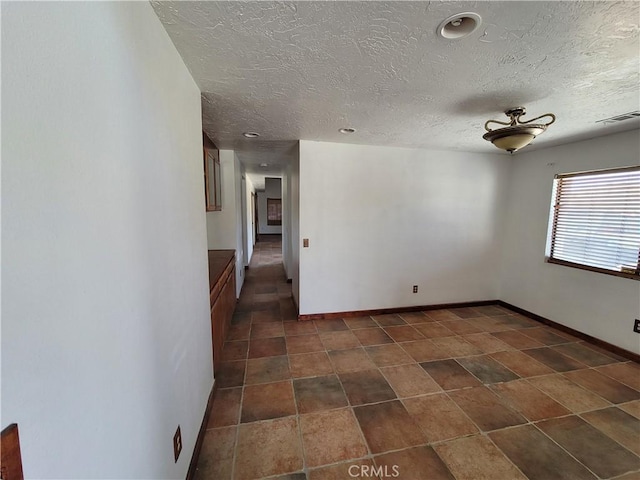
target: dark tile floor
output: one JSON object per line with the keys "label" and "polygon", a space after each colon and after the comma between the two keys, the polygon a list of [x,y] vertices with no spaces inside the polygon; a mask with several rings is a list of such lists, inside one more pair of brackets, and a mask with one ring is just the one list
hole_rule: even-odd
{"label": "dark tile floor", "polygon": [[290,286],[285,280],[279,240],[258,242],[225,347],[223,367],[215,374],[218,387],[195,477],[210,480],[272,478],[294,480],[311,480],[364,478],[504,480],[519,479],[640,479],[640,366],[596,347],[498,306],[467,308],[297,323]]}

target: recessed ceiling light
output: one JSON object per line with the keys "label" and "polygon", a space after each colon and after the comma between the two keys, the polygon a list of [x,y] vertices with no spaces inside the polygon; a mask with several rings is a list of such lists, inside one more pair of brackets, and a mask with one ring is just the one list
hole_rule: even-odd
{"label": "recessed ceiling light", "polygon": [[439,24],[437,32],[445,39],[459,39],[471,35],[481,24],[482,20],[479,14],[471,12],[464,12],[449,17]]}
{"label": "recessed ceiling light", "polygon": [[243,135],[244,137],[249,138],[256,138],[260,136],[260,134],[255,132],[244,132]]}
{"label": "recessed ceiling light", "polygon": [[352,128],[343,128],[339,129],[339,132],[343,134],[351,134],[356,132],[356,129]]}
{"label": "recessed ceiling light", "polygon": [[262,163],[261,162],[260,167],[268,167],[268,164],[266,163]]}

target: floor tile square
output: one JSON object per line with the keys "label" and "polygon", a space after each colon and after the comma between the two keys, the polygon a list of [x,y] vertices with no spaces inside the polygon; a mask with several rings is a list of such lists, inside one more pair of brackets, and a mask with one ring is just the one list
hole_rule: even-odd
{"label": "floor tile square", "polygon": [[330,375],[326,376],[307,378],[294,380],[294,390],[299,414],[305,414],[320,411],[344,407],[348,406],[348,402],[339,379],[336,375]]}
{"label": "floor tile square", "polygon": [[447,309],[452,313],[458,317],[463,319],[468,318],[472,318],[481,317],[484,315],[473,307],[462,307],[460,308],[453,308]]}
{"label": "floor tile square", "polygon": [[399,325],[405,325],[406,323],[399,315],[393,314],[387,314],[383,315],[380,315],[372,317],[380,327],[392,326]]}
{"label": "floor tile square", "polygon": [[313,321],[297,321],[295,322],[289,322],[283,323],[284,333],[285,331],[285,336],[291,336],[313,334],[317,333],[316,327]]}
{"label": "floor tile square", "polygon": [[289,363],[287,355],[282,356],[262,357],[263,358],[249,359],[247,362],[247,368],[245,380],[245,385],[249,385],[263,383],[267,383],[289,379],[291,375],[289,368]]}
{"label": "floor tile square", "polygon": [[324,320],[319,320],[313,321],[316,327],[318,332],[341,331],[350,330],[346,324],[342,319],[322,319]]}
{"label": "floor tile square", "polygon": [[597,475],[602,478],[611,478],[632,471],[640,469],[640,459],[594,427],[577,416],[570,416],[543,421],[537,424],[541,430]]}
{"label": "floor tile square", "polygon": [[278,306],[277,301],[274,301],[268,302],[254,302],[254,309],[251,316],[253,326],[258,323],[269,322],[277,322],[282,321]]}
{"label": "floor tile square", "polygon": [[[235,480],[248,480],[302,470],[303,464],[302,444],[298,430],[298,423],[295,417],[291,417],[267,422],[259,422],[242,425],[239,427],[236,451],[235,470]],[[220,477],[212,476],[211,479],[216,479]]]}
{"label": "floor tile square", "polygon": [[326,350],[318,334],[307,334],[309,335],[290,336],[286,337],[286,349],[289,354],[296,354],[316,352]]}
{"label": "floor tile square", "polygon": [[586,368],[587,366],[570,357],[568,357],[548,347],[544,348],[524,350],[525,353],[540,362],[548,366],[558,372],[564,372]]}
{"label": "floor tile square", "polygon": [[490,354],[492,358],[498,361],[512,371],[522,377],[526,377],[543,375],[555,373],[551,368],[535,360],[531,357],[520,351],[514,350],[509,351],[503,351]]}
{"label": "floor tile square", "polygon": [[364,329],[353,330],[354,335],[358,338],[359,342],[364,346],[386,344],[393,343],[393,341],[385,332],[382,328],[364,328]]}
{"label": "floor tile square", "polygon": [[404,399],[403,403],[406,409],[425,434],[429,442],[437,442],[471,434],[477,433],[478,429],[471,420],[456,403],[444,393]]}
{"label": "floor tile square", "polygon": [[249,352],[248,359],[272,356],[286,355],[287,351],[284,337],[277,337],[275,338],[267,338],[251,339],[249,345]]}
{"label": "floor tile square", "polygon": [[458,336],[450,336],[446,337],[432,338],[431,341],[450,357],[460,357],[472,355],[477,355],[483,353],[480,349]]}
{"label": "floor tile square", "polygon": [[505,400],[508,405],[531,421],[537,421],[550,418],[568,415],[572,412],[524,380],[518,380],[510,382],[495,385],[491,388]]}
{"label": "floor tile square", "polygon": [[238,424],[242,395],[242,387],[237,387],[228,389],[217,389],[215,393],[212,407],[210,413],[207,429]]}
{"label": "floor tile square", "polygon": [[624,363],[617,363],[599,368],[596,370],[636,390],[640,390],[640,365],[633,362],[628,362]]}
{"label": "floor tile square", "polygon": [[245,360],[247,358],[248,346],[248,341],[231,341],[225,343],[223,348],[222,355],[222,362],[241,360]]}
{"label": "floor tile square", "polygon": [[342,373],[372,369],[376,367],[363,348],[355,348],[346,350],[330,351],[329,356],[334,368],[337,373]]}
{"label": "floor tile square", "polygon": [[450,392],[449,395],[476,424],[480,428],[484,431],[489,431],[522,424],[528,421],[520,414],[506,405],[499,397],[486,387],[482,387],[477,387]]}
{"label": "floor tile square", "polygon": [[618,409],[619,408],[627,413],[628,413],[636,418],[640,419],[640,401],[633,401],[627,403],[618,405]]}
{"label": "floor tile square", "polygon": [[603,354],[586,347],[580,343],[565,343],[567,344],[558,345],[551,348],[565,355],[575,359],[584,364],[593,367],[616,363],[616,360]]}
{"label": "floor tile square", "polygon": [[236,426],[218,428],[207,430],[205,434],[203,444],[200,453],[194,478],[198,480],[219,479],[224,480],[231,479],[237,430]]}
{"label": "floor tile square", "polygon": [[402,343],[401,346],[416,362],[424,362],[428,361],[448,358],[448,355],[442,349],[437,346],[430,340],[421,340],[419,341]]}
{"label": "floor tile square", "polygon": [[320,333],[320,338],[326,350],[340,350],[359,347],[360,343],[357,337],[350,331],[337,331],[331,332]]}
{"label": "floor tile square", "polygon": [[372,460],[365,458],[345,462],[335,465],[323,467],[310,470],[308,474],[308,480],[375,480],[380,477],[372,476],[371,472],[374,465]]}
{"label": "floor tile square", "polygon": [[442,391],[439,386],[418,364],[410,364],[406,365],[393,366],[382,368],[380,370],[399,398],[401,398],[427,394]]}
{"label": "floor tile square", "polygon": [[458,320],[462,318],[446,309],[439,309],[437,310],[431,310],[422,312],[434,321]]}
{"label": "floor tile square", "polygon": [[463,334],[480,333],[483,331],[475,326],[470,322],[465,320],[459,319],[460,320],[441,321],[440,324],[445,327],[454,332],[455,334],[459,335]]}
{"label": "floor tile square", "polygon": [[493,305],[488,305],[484,306],[474,307],[474,309],[483,315],[488,316],[498,316],[503,315],[505,314],[505,310],[497,306]]}
{"label": "floor tile square", "polygon": [[359,405],[380,402],[390,400],[397,398],[394,391],[378,369],[370,370],[339,374],[339,377],[351,405]]}
{"label": "floor tile square", "polygon": [[410,363],[414,363],[414,360],[399,346],[395,344],[391,344],[387,345],[382,345],[365,347],[365,350],[373,362],[379,367],[404,364]]}
{"label": "floor tile square", "polygon": [[573,458],[569,454],[533,425],[525,425],[514,428],[501,430],[489,434],[490,438],[523,473],[531,480],[567,479],[594,480],[597,479],[589,470]]}
{"label": "floor tile square", "polygon": [[241,386],[243,385],[246,366],[246,361],[232,361],[230,362],[222,362],[218,371],[214,371],[215,382],[218,388],[225,388]]}
{"label": "floor tile square", "polygon": [[378,453],[425,444],[427,439],[399,400],[375,404],[355,407],[354,411],[366,440],[372,453]]}
{"label": "floor tile square", "polygon": [[312,353],[293,355],[289,355],[289,361],[291,374],[293,378],[320,376],[333,373],[333,368],[326,352],[316,352]]}
{"label": "floor tile square", "polygon": [[455,333],[437,322],[428,323],[418,324],[413,325],[416,330],[420,332],[423,336],[427,338],[431,338],[451,336],[455,335]]}
{"label": "floor tile square", "polygon": [[237,325],[232,324],[229,329],[227,336],[226,341],[248,340],[250,332],[251,327],[250,322],[245,324]]}
{"label": "floor tile square", "polygon": [[518,375],[514,373],[492,358],[486,355],[484,356],[479,356],[462,358],[456,359],[464,368],[470,372],[484,384],[489,384],[507,382],[518,379]]}
{"label": "floor tile square", "polygon": [[640,392],[637,391],[593,369],[574,371],[563,374],[571,381],[596,394],[613,403],[623,403],[640,399]]}
{"label": "floor tile square", "polygon": [[580,416],[599,430],[630,450],[640,457],[640,419],[633,416],[617,407],[612,407],[604,409],[585,413]]}
{"label": "floor tile square", "polygon": [[264,338],[283,337],[284,333],[283,322],[268,322],[266,323],[256,323],[252,325],[250,336],[251,339],[256,338]]}
{"label": "floor tile square", "polygon": [[468,387],[479,386],[481,382],[454,360],[441,360],[437,361],[420,363],[421,367],[445,390],[453,390]]}
{"label": "floor tile square", "polygon": [[507,480],[527,479],[501,451],[487,437],[479,436],[473,436],[454,440],[439,445],[435,447],[437,453],[455,476],[456,480],[495,480],[502,479]]}
{"label": "floor tile square", "polygon": [[484,353],[492,353],[502,351],[511,350],[514,348],[502,341],[492,334],[488,333],[479,333],[477,334],[466,334],[461,336],[461,338],[475,346]]}
{"label": "floor tile square", "polygon": [[241,418],[242,423],[278,418],[297,414],[292,385],[290,381],[283,382],[271,383],[246,386],[244,389]]}
{"label": "floor tile square", "polygon": [[384,328],[385,332],[396,342],[400,343],[401,342],[414,341],[426,338],[414,328],[409,325],[402,325],[400,326],[392,326]]}
{"label": "floor tile square", "polygon": [[610,403],[605,400],[601,397],[591,392],[586,390],[563,376],[559,374],[555,374],[545,376],[529,378],[527,381],[566,407],[574,413],[578,413],[610,406]]}
{"label": "floor tile square", "polygon": [[482,317],[468,319],[472,324],[481,330],[488,333],[511,330],[514,328],[513,324],[511,322],[511,317],[507,315],[500,316]]}
{"label": "floor tile square", "polygon": [[365,456],[368,452],[352,410],[349,408],[329,411],[299,416],[303,441],[306,465],[312,467],[329,464]]}
{"label": "floor tile square", "polygon": [[430,446],[419,446],[400,451],[379,455],[374,458],[376,465],[382,468],[382,472],[385,478],[399,478],[405,480],[456,480],[446,466]]}
{"label": "floor tile square", "polygon": [[369,316],[363,317],[357,317],[347,318],[343,319],[349,328],[353,330],[357,329],[368,328],[373,328],[378,327],[377,323]]}
{"label": "floor tile square", "polygon": [[521,333],[542,343],[548,346],[557,345],[561,344],[568,343],[567,339],[557,334],[552,331],[547,327],[535,327],[537,328],[532,328],[521,330]]}
{"label": "floor tile square", "polygon": [[515,330],[506,330],[508,331],[493,332],[491,335],[514,348],[519,349],[523,349],[540,348],[545,346],[541,342],[523,334],[519,331]]}
{"label": "floor tile square", "polygon": [[424,312],[406,312],[398,315],[408,324],[413,324],[428,323],[436,321],[435,320],[426,315]]}

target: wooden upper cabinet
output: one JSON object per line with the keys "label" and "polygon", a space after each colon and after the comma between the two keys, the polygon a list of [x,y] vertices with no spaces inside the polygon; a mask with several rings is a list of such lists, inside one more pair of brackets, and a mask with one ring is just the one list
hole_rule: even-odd
{"label": "wooden upper cabinet", "polygon": [[203,153],[206,211],[222,211],[221,170],[219,150],[203,131]]}

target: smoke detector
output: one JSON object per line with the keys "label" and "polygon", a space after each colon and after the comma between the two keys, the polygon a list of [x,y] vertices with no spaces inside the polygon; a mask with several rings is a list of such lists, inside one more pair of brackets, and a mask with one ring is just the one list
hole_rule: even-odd
{"label": "smoke detector", "polygon": [[464,12],[449,17],[439,24],[437,31],[439,35],[446,39],[453,40],[461,39],[470,35],[479,28],[482,22],[481,16],[479,14],[472,12]]}

